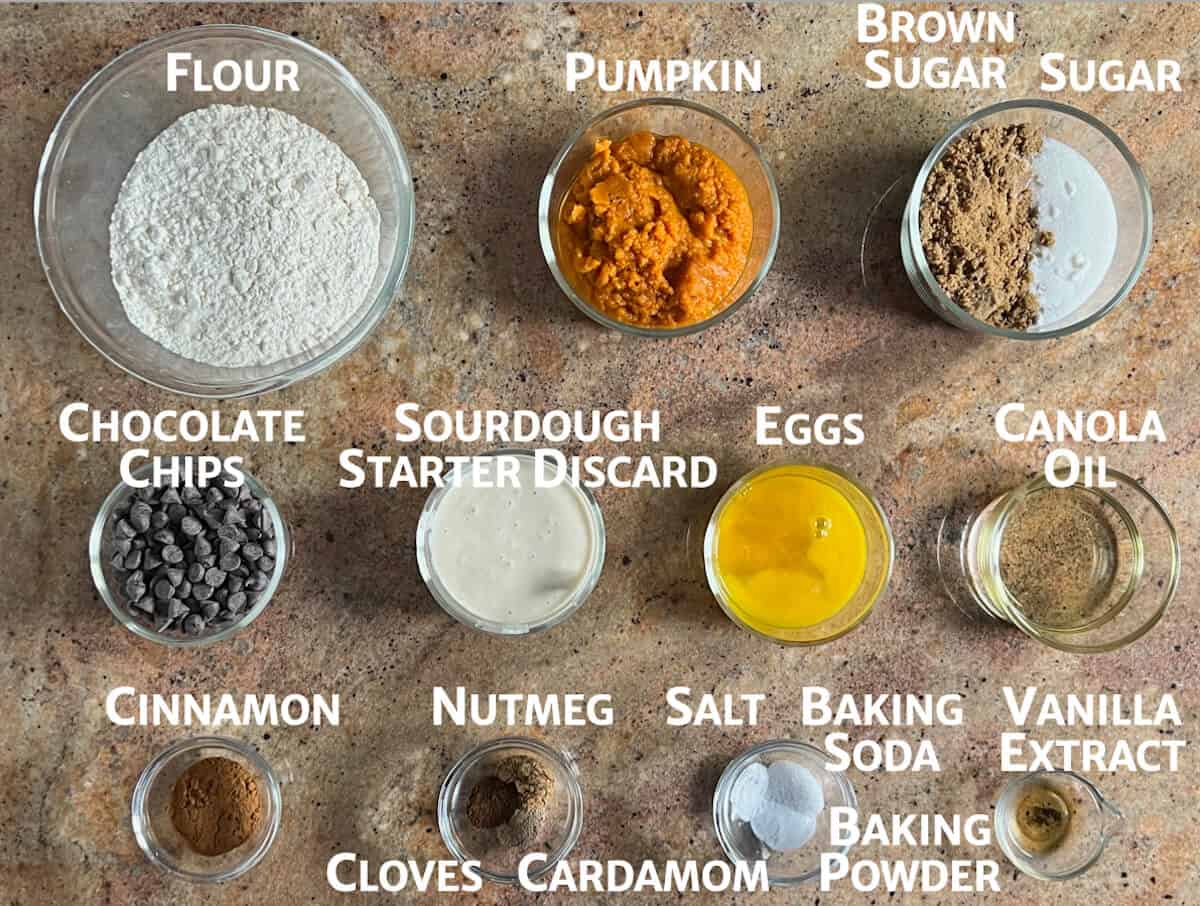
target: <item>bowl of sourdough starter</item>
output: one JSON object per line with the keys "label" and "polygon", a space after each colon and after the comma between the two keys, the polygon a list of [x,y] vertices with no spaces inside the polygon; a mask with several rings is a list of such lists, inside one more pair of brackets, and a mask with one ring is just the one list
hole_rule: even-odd
{"label": "bowl of sourdough starter", "polygon": [[538,463],[534,450],[506,449],[475,457],[470,463],[457,469],[443,486],[430,493],[418,523],[416,543],[419,572],[431,594],[448,614],[469,627],[498,635],[523,635],[552,627],[567,619],[581,606],[599,581],[605,554],[605,530],[601,511],[588,489]]}
{"label": "bowl of sourdough starter", "polygon": [[216,398],[248,396],[279,388],[319,372],[354,350],[381,319],[402,283],[414,229],[412,180],[405,153],[386,115],[349,72],[330,56],[298,39],[257,27],[220,25],[189,28],[152,39],[120,55],[92,77],[69,103],[46,144],[35,193],[35,225],[43,270],[65,314],[91,344],[114,364],[148,383],[187,395]]}

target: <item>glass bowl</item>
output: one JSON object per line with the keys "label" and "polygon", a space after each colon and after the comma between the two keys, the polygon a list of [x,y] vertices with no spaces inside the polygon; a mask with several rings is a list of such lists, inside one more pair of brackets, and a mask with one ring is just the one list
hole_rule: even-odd
{"label": "glass bowl", "polygon": [[945,591],[960,608],[969,612],[971,604],[989,616],[1010,623],[1030,637],[1060,650],[1078,654],[1104,653],[1122,648],[1140,639],[1158,624],[1178,592],[1181,568],[1181,549],[1178,535],[1163,505],[1133,477],[1109,467],[1105,474],[1113,488],[1087,488],[1079,483],[1069,486],[1088,500],[1114,529],[1113,546],[1119,568],[1114,571],[1112,584],[1093,620],[1081,625],[1065,625],[1046,621],[1026,612],[1003,579],[1000,562],[1002,539],[1013,514],[1032,496],[1053,490],[1044,473],[979,506],[965,505],[944,519],[937,539],[937,562]]}
{"label": "glass bowl", "polygon": [[[140,775],[133,793],[131,811],[133,832],[138,845],[152,864],[176,876],[192,882],[215,883],[229,881],[242,875],[260,862],[276,839],[280,826],[282,802],[279,782],[268,763],[251,747],[234,739],[219,737],[195,737],[177,742],[156,756]],[[195,763],[208,757],[223,757],[236,761],[253,772],[260,782],[266,811],[262,825],[256,834],[234,850],[219,856],[204,856],[194,852],[175,828],[170,815],[171,794],[178,778]]]}
{"label": "glass bowl", "polygon": [[[72,99],[49,137],[40,165],[35,194],[35,223],[39,253],[48,281],[65,314],[89,342],[112,363],[145,382],[188,396],[215,398],[243,397],[277,389],[319,372],[353,351],[380,321],[399,288],[408,261],[414,221],[412,181],[406,155],[387,116],[348,71],[330,56],[298,39],[257,27],[222,25],[190,28],[157,37],[122,53],[91,78]],[[338,334],[316,348],[263,367],[213,367],[179,356],[145,336],[129,320],[111,278],[109,225],[120,187],[134,160],[149,142],[184,113],[216,103],[270,106],[290,113],[335,141],[353,161],[368,184],[381,216],[379,262],[369,293]],[[300,92],[194,92],[188,87],[169,95],[165,85],[165,59],[170,52],[189,52],[209,71],[218,59],[258,60],[286,58],[297,63]]]}
{"label": "glass bowl", "polygon": [[[661,338],[694,334],[723,321],[748,301],[768,274],[777,249],[780,225],[779,194],[770,165],[751,138],[738,126],[714,110],[690,101],[668,98],[653,98],[622,103],[594,117],[569,138],[551,165],[541,189],[538,208],[539,235],[543,253],[557,284],[578,309],[600,324],[628,334]],[[677,135],[704,146],[726,162],[743,183],[748,194],[753,219],[752,238],[748,262],[730,295],[733,301],[707,320],[675,328],[641,327],[610,318],[580,296],[558,263],[556,227],[563,201],[577,174],[592,154],[595,142],[600,139],[620,139],[637,131],[648,131],[661,135]]]}
{"label": "glass bowl", "polygon": [[[844,773],[830,771],[826,766],[826,754],[810,744],[777,739],[757,745],[729,763],[719,779],[713,798],[713,818],[716,835],[727,857],[734,862],[754,862],[766,859],[769,885],[773,887],[793,886],[817,878],[820,874],[820,861],[823,853],[834,852],[845,855],[850,846],[831,847],[829,810],[834,807],[858,808],[855,791]],[[751,764],[760,763],[768,766],[777,761],[790,761],[803,766],[820,782],[826,806],[818,816],[814,833],[804,846],[788,852],[768,851],[754,834],[749,823],[733,815],[732,790],[743,771]]]}
{"label": "glass bowl", "polygon": [[520,755],[533,757],[554,776],[556,792],[542,827],[542,838],[534,851],[546,853],[546,860],[527,872],[531,880],[542,878],[571,851],[580,836],[583,819],[583,795],[576,761],[568,754],[531,739],[508,737],[481,744],[468,752],[451,768],[440,789],[437,810],[439,830],[446,847],[459,862],[478,859],[480,874],[492,881],[510,884],[519,883],[518,864],[525,853],[510,848],[488,851],[486,839],[470,823],[467,817],[467,805],[471,791],[490,766],[509,756]]}
{"label": "glass bowl", "polygon": [[[583,577],[566,601],[553,613],[544,619],[533,622],[497,622],[478,615],[460,601],[446,586],[436,569],[432,551],[434,523],[440,506],[458,482],[467,482],[475,466],[473,462],[456,468],[451,478],[429,494],[420,516],[416,532],[416,553],[420,575],[431,594],[441,607],[458,622],[477,630],[503,636],[518,636],[546,630],[566,620],[582,606],[598,583],[603,570],[606,548],[606,530],[601,510],[590,490],[582,485],[573,486],[588,517],[592,536],[591,556]],[[523,449],[500,449],[477,456],[535,459],[535,451]]]}
{"label": "glass bowl", "polygon": [[[994,824],[997,842],[1009,860],[1021,871],[1040,880],[1067,880],[1083,874],[1099,861],[1108,843],[1125,829],[1125,817],[1117,806],[1105,798],[1095,786],[1080,775],[1066,771],[1039,771],[1016,777],[1009,781],[996,805]],[[1022,795],[1031,786],[1046,788],[1056,795],[1070,812],[1070,823],[1065,837],[1049,851],[1035,852],[1022,843],[1016,818]]]}
{"label": "glass bowl", "polygon": [[[946,322],[970,331],[1018,340],[1045,340],[1065,336],[1089,327],[1112,310],[1129,294],[1143,270],[1152,241],[1152,214],[1149,187],[1137,161],[1118,136],[1095,117],[1061,103],[1044,100],[1014,100],[987,107],[961,121],[934,147],[918,172],[902,218],[901,252],[907,276],[921,300]],[[1063,143],[1086,158],[1107,183],[1116,212],[1118,234],[1113,259],[1098,286],[1077,308],[1057,319],[1022,331],[995,326],[978,319],[953,302],[938,283],[927,262],[920,234],[920,213],[922,197],[931,172],[957,138],[973,128],[1019,124],[1040,125],[1046,137]]]}
{"label": "glass bowl", "polygon": [[[243,472],[246,484],[263,505],[272,518],[276,533],[276,565],[268,585],[254,606],[246,609],[233,623],[213,633],[192,637],[182,637],[158,632],[130,613],[115,569],[111,561],[114,550],[111,528],[113,513],[134,496],[136,490],[123,482],[118,483],[103,502],[93,522],[89,537],[89,562],[94,585],[113,616],[129,630],[140,637],[168,646],[186,648],[204,646],[230,638],[248,626],[264,611],[281,583],[293,552],[291,533],[268,489],[247,472]],[[150,479],[153,467],[150,462],[134,470],[132,477],[138,480]]]}
{"label": "glass bowl", "polygon": [[[728,617],[739,626],[761,637],[786,645],[817,645],[832,641],[848,633],[865,620],[888,586],[894,559],[894,542],[887,516],[872,494],[848,474],[831,466],[800,463],[763,466],[748,473],[733,484],[720,499],[709,520],[704,538],[703,555],[705,572],[710,590]],[[859,518],[866,536],[867,556],[866,572],[854,596],[834,614],[824,621],[805,627],[751,625],[739,612],[737,605],[720,572],[717,561],[719,542],[719,521],[724,510],[751,481],[770,472],[801,474],[824,482],[848,501]]]}

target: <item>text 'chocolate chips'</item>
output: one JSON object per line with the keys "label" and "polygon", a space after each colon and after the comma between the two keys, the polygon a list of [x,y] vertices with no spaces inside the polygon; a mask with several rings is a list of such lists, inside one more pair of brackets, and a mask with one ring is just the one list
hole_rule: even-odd
{"label": "text 'chocolate chips'", "polygon": [[203,489],[189,486],[136,489],[114,510],[108,533],[108,558],[117,578],[115,585],[129,613],[141,623],[162,634],[193,638],[222,631],[254,607],[269,585],[275,569],[275,523],[261,502],[246,485],[228,489],[211,485]]}

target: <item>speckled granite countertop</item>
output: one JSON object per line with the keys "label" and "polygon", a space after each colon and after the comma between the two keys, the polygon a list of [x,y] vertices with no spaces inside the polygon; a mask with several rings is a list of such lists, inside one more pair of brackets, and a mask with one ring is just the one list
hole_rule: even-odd
{"label": "speckled granite countertop", "polygon": [[[1068,96],[1120,132],[1144,166],[1156,200],[1155,241],[1147,270],[1129,300],[1093,330],[1045,345],[981,341],[934,321],[904,294],[862,292],[858,249],[869,210],[890,183],[910,172],[950,122],[1002,96],[998,92],[867,92],[852,6],[580,6],[28,5],[0,9],[0,183],[9,202],[0,214],[3,316],[0,388],[0,599],[5,603],[0,696],[0,861],[4,904],[282,904],[341,902],[324,884],[326,859],[344,849],[372,858],[444,858],[433,809],[442,774],[464,750],[497,731],[430,728],[431,686],[462,684],[479,691],[612,691],[619,708],[615,728],[538,733],[578,756],[588,803],[578,858],[719,858],[709,816],[711,790],[725,762],[752,743],[779,736],[820,741],[798,725],[799,688],[808,682],[847,692],[963,692],[970,721],[965,729],[933,729],[944,773],[852,777],[867,810],[989,811],[999,789],[997,734],[1007,727],[1000,686],[1040,682],[1053,691],[1177,692],[1191,734],[1198,718],[1197,599],[1188,572],[1177,604],[1153,634],[1123,652],[1085,659],[1060,654],[1006,630],[966,619],[938,594],[929,547],[943,512],[963,495],[1002,490],[1039,468],[1038,450],[997,443],[990,418],[1002,401],[1056,407],[1159,409],[1170,441],[1116,450],[1113,465],[1142,478],[1172,511],[1188,558],[1196,552],[1195,477],[1200,470],[1199,321],[1192,317],[1200,273],[1198,96],[1200,10],[1182,5],[1020,5],[1009,96],[1035,94],[1038,53],[1052,48],[1083,56],[1173,56],[1184,62],[1185,94]],[[118,447],[83,447],[61,440],[54,420],[65,402],[154,410],[183,402],[120,373],[94,353],[61,315],[38,266],[30,210],[38,158],[57,116],[82,82],[115,54],[155,34],[199,22],[249,22],[296,34],[343,60],[394,119],[417,176],[417,240],[403,294],[369,342],[331,371],[260,402],[308,411],[306,445],[248,450],[248,466],[272,488],[295,530],[298,555],[281,595],[237,642],[188,654],[141,643],[112,620],[91,589],[85,538],[97,505],[116,480]],[[568,131],[615,98],[562,91],[562,58],[571,47],[617,57],[761,56],[769,88],[761,96],[704,98],[742,124],[767,151],[781,185],[784,223],[777,263],[755,300],[726,324],[692,339],[659,344],[609,335],[577,314],[552,283],[536,243],[535,196],[548,162]],[[404,398],[439,407],[659,406],[671,452],[709,452],[722,466],[721,488],[699,492],[601,491],[610,551],[599,590],[571,621],[520,642],[476,635],[448,620],[422,587],[410,549],[423,493],[338,490],[337,454],[344,446],[385,444],[393,405]],[[890,592],[861,630],[818,650],[783,650],[742,633],[717,609],[684,545],[726,484],[772,455],[752,444],[752,406],[763,401],[809,411],[864,411],[868,443],[827,454],[875,490],[891,516],[900,551]],[[111,727],[102,698],[117,683],[149,691],[340,692],[343,726],[246,733],[286,779],[283,832],[262,866],[227,888],[201,889],[166,880],[136,851],[127,816],[132,784],[150,756],[187,731]],[[1011,904],[1200,902],[1195,766],[1174,775],[1096,778],[1131,815],[1130,829],[1091,873],[1067,886],[1038,883],[1003,867],[1004,895],[979,900]],[[663,692],[676,683],[707,690],[769,692],[761,725],[750,730],[666,729]],[[859,903],[865,896],[809,890],[762,895],[763,903]],[[476,902],[516,904],[536,897],[489,885]]]}

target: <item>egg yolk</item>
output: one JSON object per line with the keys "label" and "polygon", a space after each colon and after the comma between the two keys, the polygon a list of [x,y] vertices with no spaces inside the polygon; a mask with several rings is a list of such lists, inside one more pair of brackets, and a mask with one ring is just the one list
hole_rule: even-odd
{"label": "egg yolk", "polygon": [[751,480],[724,506],[717,523],[715,565],[732,607],[746,623],[762,632],[813,626],[831,618],[850,602],[864,580],[867,564],[867,535],[861,519],[845,495],[816,476],[784,469]]}

